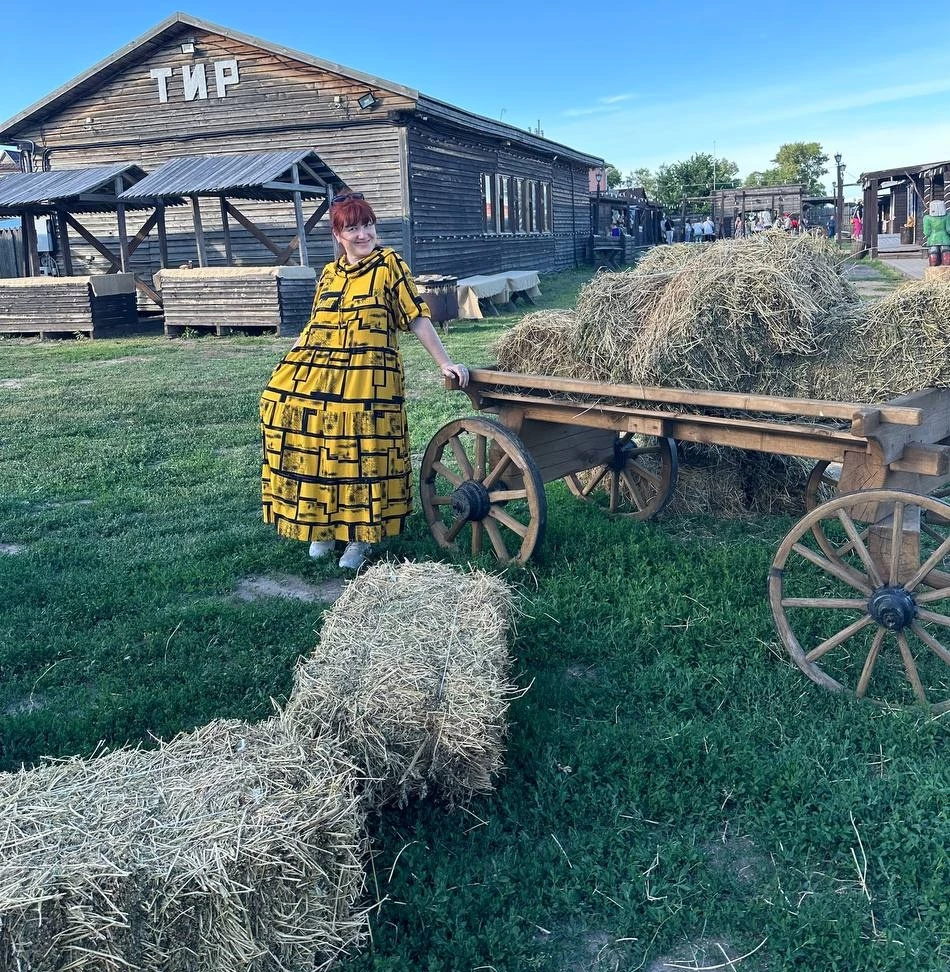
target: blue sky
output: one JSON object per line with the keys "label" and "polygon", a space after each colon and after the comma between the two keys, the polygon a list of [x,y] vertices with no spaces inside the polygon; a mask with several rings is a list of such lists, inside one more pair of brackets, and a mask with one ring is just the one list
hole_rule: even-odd
{"label": "blue sky", "polygon": [[778,147],[786,141],[819,141],[827,155],[843,154],[846,182],[855,181],[860,172],[950,158],[950,8],[932,5],[925,14],[872,0],[859,7],[802,0],[797,4],[740,1],[727,7],[692,1],[565,5],[557,0],[422,0],[412,4],[380,3],[354,8],[274,5],[248,0],[197,0],[184,7],[85,0],[83,4],[49,1],[5,4],[0,61],[0,120],[6,120],[131,41],[177,10],[396,82],[473,111],[526,129],[539,125],[547,137],[606,159],[624,172],[642,166],[653,169],[703,151],[737,162],[741,175],[768,167]]}

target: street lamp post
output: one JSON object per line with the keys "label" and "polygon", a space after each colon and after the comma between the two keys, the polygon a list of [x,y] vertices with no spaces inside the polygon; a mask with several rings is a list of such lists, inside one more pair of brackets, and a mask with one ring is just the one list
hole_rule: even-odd
{"label": "street lamp post", "polygon": [[595,172],[596,186],[596,207],[595,228],[594,226],[595,235],[599,235],[600,225],[600,206],[601,184],[603,174],[602,170],[598,167]]}
{"label": "street lamp post", "polygon": [[842,154],[839,152],[835,154],[837,183],[836,188],[836,205],[835,209],[836,217],[836,241],[840,244],[842,240],[843,204],[843,175]]}

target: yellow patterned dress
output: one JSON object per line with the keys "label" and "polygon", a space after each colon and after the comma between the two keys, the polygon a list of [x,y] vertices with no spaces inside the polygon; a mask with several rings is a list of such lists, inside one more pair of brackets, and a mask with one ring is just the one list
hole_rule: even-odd
{"label": "yellow patterned dress", "polygon": [[262,495],[264,521],[274,524],[281,535],[303,541],[342,540],[374,543],[400,533],[411,508],[411,472],[404,397],[404,381],[397,336],[427,311],[406,263],[391,248],[378,248],[354,265],[346,265],[343,257],[325,267],[318,282],[312,315],[298,342],[275,369],[262,396],[260,406],[263,440]]}

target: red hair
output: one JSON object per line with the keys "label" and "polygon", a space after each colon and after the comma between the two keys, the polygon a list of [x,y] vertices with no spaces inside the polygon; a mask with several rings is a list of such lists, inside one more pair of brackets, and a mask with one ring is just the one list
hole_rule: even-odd
{"label": "red hair", "polygon": [[375,213],[369,204],[364,199],[350,199],[331,206],[331,227],[334,232],[340,233],[348,226],[360,226],[366,224],[375,224],[377,220]]}

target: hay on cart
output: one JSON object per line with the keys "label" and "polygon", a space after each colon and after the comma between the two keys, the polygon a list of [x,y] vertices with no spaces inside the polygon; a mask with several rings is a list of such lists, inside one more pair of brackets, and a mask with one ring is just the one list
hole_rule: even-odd
{"label": "hay on cart", "polygon": [[363,886],[362,814],[354,792],[352,767],[321,743],[309,740],[304,745],[273,719],[256,726],[219,720],[151,750],[124,749],[0,776],[4,828],[0,843],[0,968],[33,972],[174,969],[183,972],[266,972],[294,968],[323,969],[364,936],[367,916],[354,907]]}
{"label": "hay on cart", "polygon": [[297,733],[333,737],[363,773],[367,805],[374,806],[432,791],[451,803],[490,791],[503,765],[507,709],[518,691],[509,679],[511,661],[506,644],[514,607],[512,590],[500,578],[478,571],[464,572],[445,564],[383,562],[359,574],[326,615],[316,652],[297,666],[294,689],[281,718]]}

